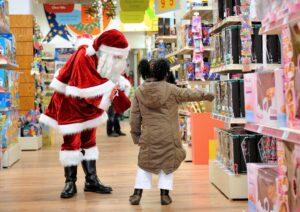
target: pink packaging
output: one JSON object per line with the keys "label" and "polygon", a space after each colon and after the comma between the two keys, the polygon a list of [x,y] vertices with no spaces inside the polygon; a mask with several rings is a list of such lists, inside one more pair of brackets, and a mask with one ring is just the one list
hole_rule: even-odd
{"label": "pink packaging", "polygon": [[245,113],[246,121],[249,122],[256,122],[255,114],[256,110],[257,100],[257,77],[256,73],[252,73],[248,74],[245,74],[244,77],[244,88],[245,106]]}
{"label": "pink packaging", "polygon": [[298,144],[290,143],[286,141],[283,141],[284,147],[284,153],[283,164],[285,165],[286,173],[289,185],[287,191],[288,201],[289,211],[293,212],[300,211],[300,145]]}
{"label": "pink packaging", "polygon": [[278,173],[277,175],[278,166],[276,165],[263,164],[253,163],[247,163],[248,193],[248,212],[265,211],[278,211],[279,204],[277,192],[277,179]]}
{"label": "pink packaging", "polygon": [[285,90],[284,86],[285,82],[284,72],[283,69],[279,68],[279,69],[274,70],[275,76],[275,82],[276,80],[275,89],[276,106],[277,116],[277,127],[286,127],[287,123],[286,107],[285,102]]}
{"label": "pink packaging", "polygon": [[257,75],[256,85],[257,93],[256,109],[255,114],[255,120],[257,124],[263,125],[271,127],[277,127],[277,116],[275,92],[275,74],[272,70],[272,72],[260,72],[256,73]]}

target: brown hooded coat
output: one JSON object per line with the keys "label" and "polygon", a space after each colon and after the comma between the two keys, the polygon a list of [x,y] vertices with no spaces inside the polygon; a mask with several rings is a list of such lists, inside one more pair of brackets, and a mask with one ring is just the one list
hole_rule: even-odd
{"label": "brown hooded coat", "polygon": [[174,172],[180,166],[181,162],[185,159],[186,155],[181,143],[179,134],[178,111],[178,105],[183,102],[208,100],[213,101],[213,95],[204,93],[199,91],[193,91],[188,89],[179,88],[176,86],[163,81],[158,82],[146,82],[137,89],[132,103],[130,124],[131,126],[131,133],[134,143],[139,145],[140,149],[138,159],[138,166],[144,170],[152,173],[157,174],[162,170],[167,174]]}

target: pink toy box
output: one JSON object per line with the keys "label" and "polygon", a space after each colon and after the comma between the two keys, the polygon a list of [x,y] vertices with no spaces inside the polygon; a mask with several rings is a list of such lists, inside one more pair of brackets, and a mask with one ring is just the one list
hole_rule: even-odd
{"label": "pink toy box", "polygon": [[245,106],[245,115],[247,122],[256,122],[255,114],[257,102],[257,85],[256,87],[257,81],[257,77],[255,73],[250,73],[252,74],[245,74],[244,77],[244,88]]}
{"label": "pink toy box", "polygon": [[277,192],[277,169],[278,169],[277,165],[260,164],[254,163],[247,163],[248,193],[248,212],[273,212],[278,211],[279,205],[278,197]]}

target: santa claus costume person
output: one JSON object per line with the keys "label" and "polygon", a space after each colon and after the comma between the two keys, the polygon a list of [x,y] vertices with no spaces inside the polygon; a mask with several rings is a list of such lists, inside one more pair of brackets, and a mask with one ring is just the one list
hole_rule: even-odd
{"label": "santa claus costume person", "polygon": [[130,102],[128,98],[125,94],[125,88],[128,83],[121,75],[126,65],[126,59],[129,52],[129,48],[127,40],[123,34],[117,30],[108,30],[93,41],[89,38],[81,39],[78,44],[78,49],[69,59],[62,69],[59,70],[50,86],[55,92],[48,107],[45,112],[40,118],[40,122],[44,124],[57,129],[63,136],[63,142],[59,156],[61,164],[64,166],[65,178],[65,186],[61,194],[61,198],[72,198],[77,192],[76,183],[77,177],[77,167],[81,162],[85,175],[85,184],[84,191],[106,194],[111,193],[112,188],[101,183],[96,172],[96,163],[99,153],[96,144],[96,127],[107,121],[107,116],[106,111],[113,102],[115,111],[122,113],[130,107]]}

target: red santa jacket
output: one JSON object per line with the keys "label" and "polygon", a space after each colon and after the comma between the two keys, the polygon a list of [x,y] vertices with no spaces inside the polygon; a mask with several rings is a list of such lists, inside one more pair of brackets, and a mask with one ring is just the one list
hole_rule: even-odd
{"label": "red santa jacket", "polygon": [[[115,88],[116,84],[109,80],[101,77],[96,68],[98,63],[98,57],[95,55],[89,56],[87,53],[87,46],[81,46],[70,58],[65,65],[54,78],[50,86],[55,92],[45,113],[40,116],[40,122],[51,127],[56,128],[64,135],[77,133],[87,129],[94,128],[103,123],[107,120],[107,116],[105,112],[111,104],[110,97],[112,90]],[[115,97],[114,104],[123,112],[130,107],[130,102],[123,91],[118,91],[119,95]]]}

